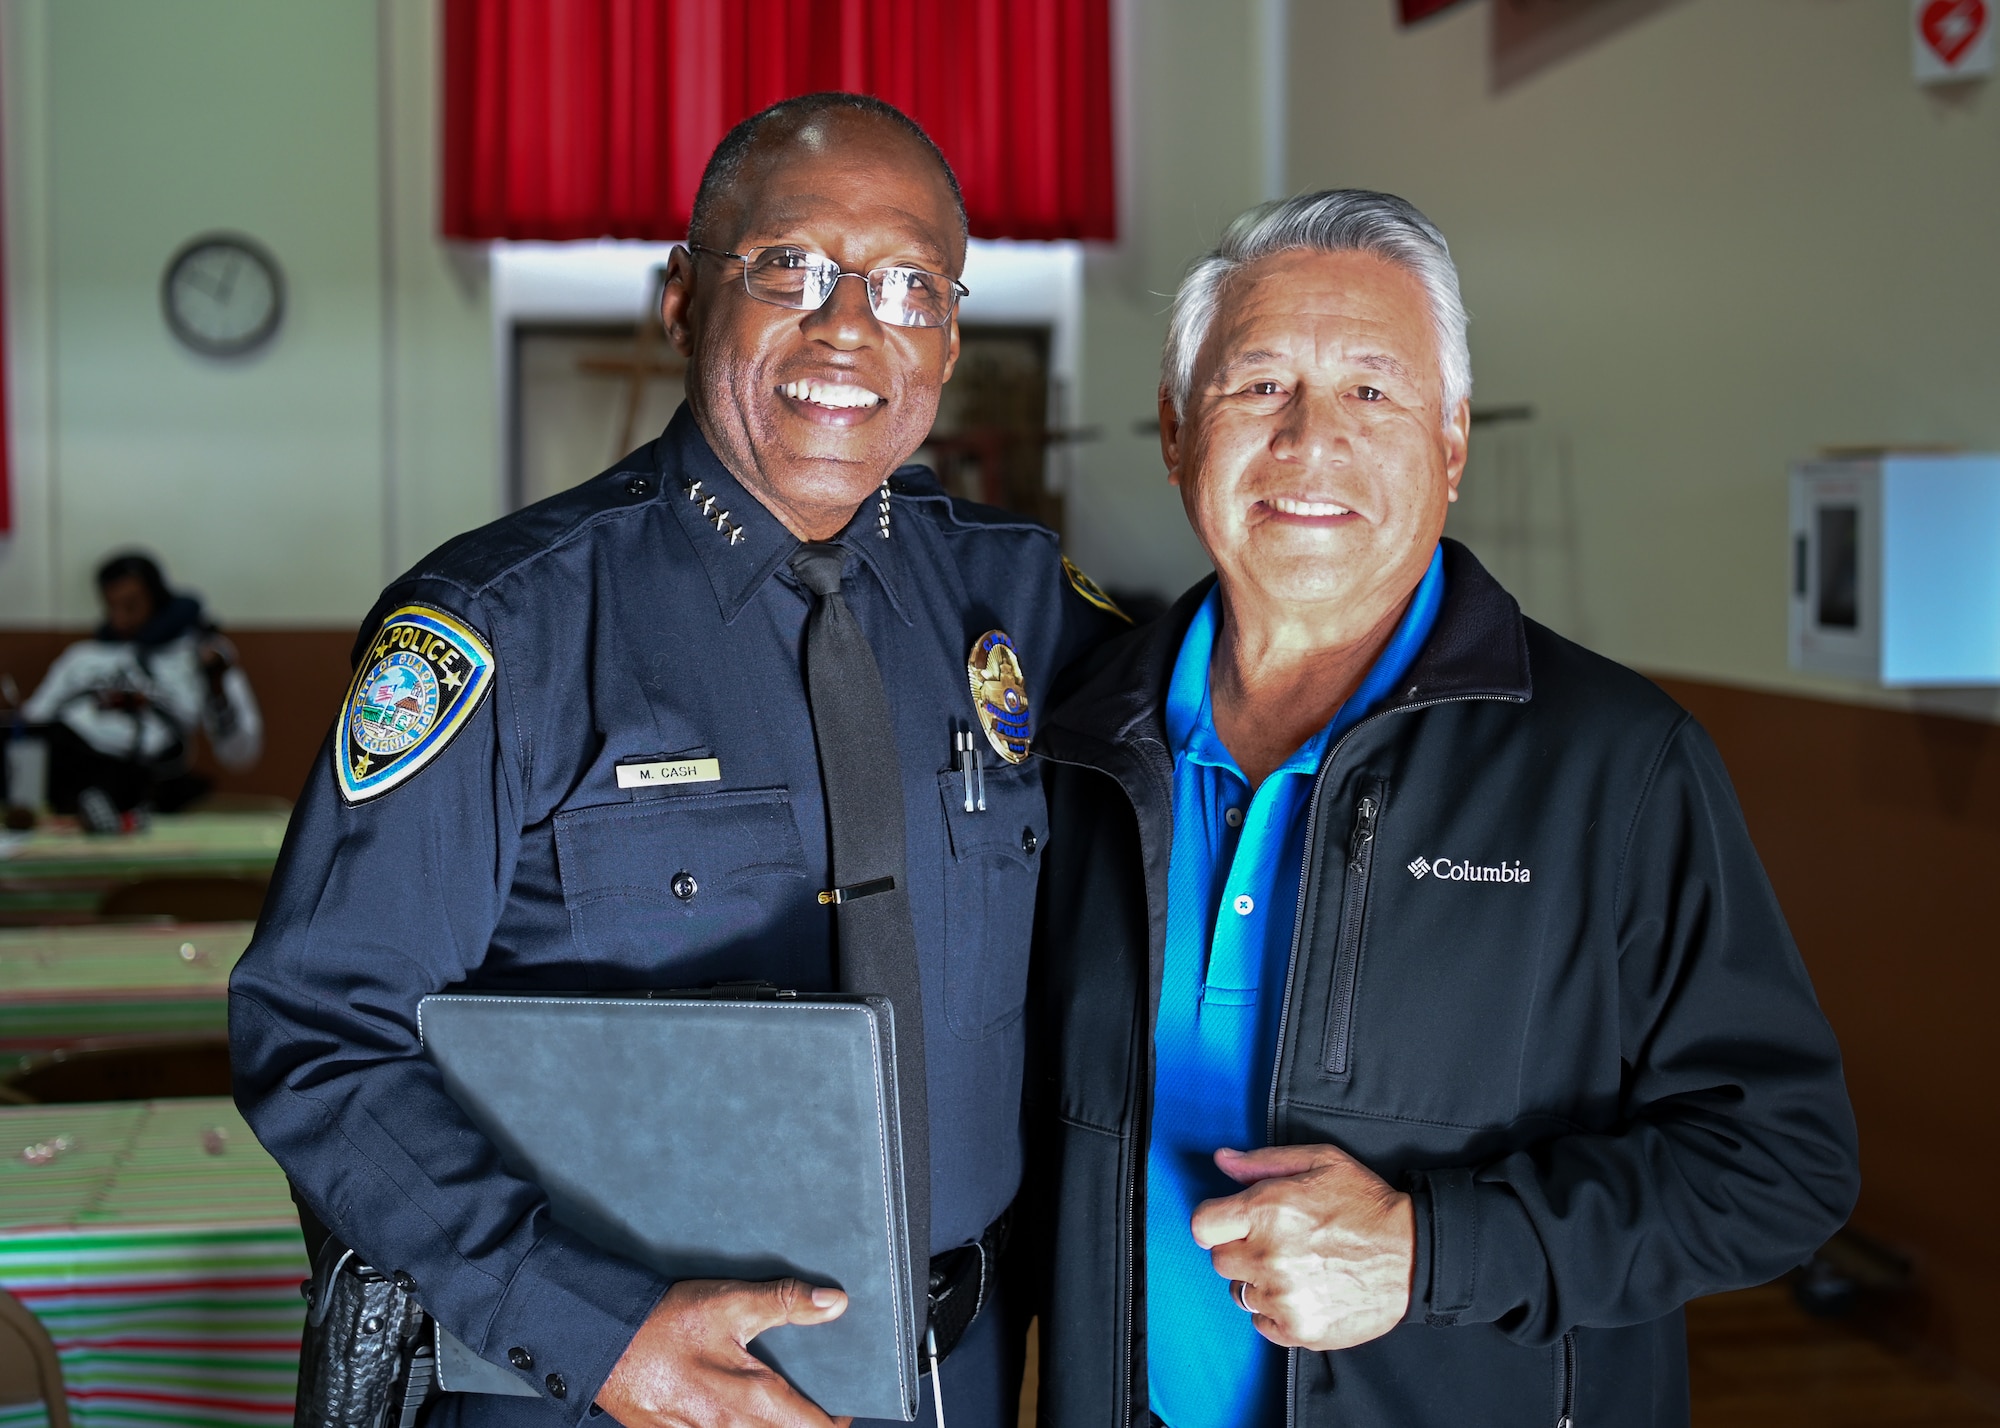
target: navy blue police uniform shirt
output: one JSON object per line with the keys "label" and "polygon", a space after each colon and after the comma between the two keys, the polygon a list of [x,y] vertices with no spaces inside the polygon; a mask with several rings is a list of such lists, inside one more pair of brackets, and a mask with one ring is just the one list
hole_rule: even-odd
{"label": "navy blue police uniform shirt", "polygon": [[[552,1223],[538,1188],[509,1174],[446,1093],[418,1043],[417,1000],[445,988],[615,990],[758,978],[809,992],[835,988],[827,832],[801,655],[810,600],[787,566],[799,543],[725,471],[684,406],[661,437],[597,479],[445,545],[383,594],[357,645],[358,684],[294,814],[257,935],[232,976],[232,1054],[238,1101],[319,1219],[379,1269],[407,1271],[437,1319],[490,1362],[527,1359],[525,1377],[564,1418],[579,1419],[666,1283]],[[974,641],[995,628],[1013,638],[1033,706],[1066,662],[1122,625],[1042,526],[946,496],[920,467],[897,473],[886,540],[872,498],[837,539],[853,553],[842,590],[877,655],[892,712],[907,811],[907,861],[925,1002],[934,1252],[971,1242],[1013,1199],[1021,1172],[1022,1018],[1036,880],[1048,830],[1037,765],[986,757],[986,811],[966,814],[954,765],[953,732],[976,725],[966,664]],[[714,775],[700,781],[640,782],[643,766]]]}

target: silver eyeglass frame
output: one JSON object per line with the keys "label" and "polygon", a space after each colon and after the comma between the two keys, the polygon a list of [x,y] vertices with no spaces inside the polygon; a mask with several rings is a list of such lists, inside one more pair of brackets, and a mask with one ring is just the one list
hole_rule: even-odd
{"label": "silver eyeglass frame", "polygon": [[[864,281],[871,314],[888,325],[911,331],[942,330],[955,318],[960,301],[970,294],[970,289],[959,279],[908,265],[890,265],[860,272],[837,267],[836,276],[820,303],[808,306],[779,302],[755,292],[748,283],[751,265],[756,255],[775,248],[790,249],[832,264],[832,259],[796,244],[772,244],[757,248],[746,254],[717,249],[689,241],[684,246],[691,252],[735,261],[741,264],[740,275],[746,294],[758,301],[788,310],[806,312],[818,311],[831,301],[840,279],[852,277]],[[941,281],[949,285],[951,304],[944,321],[933,328],[926,325],[895,323],[883,317],[877,305],[878,285],[874,275],[896,271],[918,273],[929,279]]]}

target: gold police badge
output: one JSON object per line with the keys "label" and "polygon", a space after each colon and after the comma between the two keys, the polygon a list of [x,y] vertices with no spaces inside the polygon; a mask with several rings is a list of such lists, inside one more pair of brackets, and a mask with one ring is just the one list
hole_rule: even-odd
{"label": "gold police badge", "polygon": [[1006,762],[1018,764],[1029,755],[1031,734],[1030,705],[1025,678],[1011,637],[999,629],[984,633],[972,646],[967,662],[971,694],[977,717],[991,746]]}
{"label": "gold police badge", "polygon": [[404,782],[437,756],[468,722],[490,689],[495,666],[491,651],[476,632],[448,612],[426,605],[406,605],[391,613],[359,662],[333,746],[337,784],[343,800],[351,806],[377,797]]}

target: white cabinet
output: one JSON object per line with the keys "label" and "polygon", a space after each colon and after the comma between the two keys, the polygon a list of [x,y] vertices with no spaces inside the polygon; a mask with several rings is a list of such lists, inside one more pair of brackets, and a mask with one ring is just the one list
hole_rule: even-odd
{"label": "white cabinet", "polygon": [[2000,454],[1898,455],[1799,463],[1791,474],[1790,662],[1794,668],[1900,687],[2000,686]]}

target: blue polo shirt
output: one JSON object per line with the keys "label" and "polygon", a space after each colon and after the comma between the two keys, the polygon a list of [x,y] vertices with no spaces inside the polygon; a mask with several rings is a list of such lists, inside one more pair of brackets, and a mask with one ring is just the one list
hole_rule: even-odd
{"label": "blue polo shirt", "polygon": [[1279,1011],[1295,924],[1309,796],[1325,752],[1401,680],[1431,631],[1443,597],[1442,551],[1435,554],[1398,627],[1364,680],[1328,723],[1253,791],[1213,726],[1209,668],[1220,613],[1219,589],[1211,590],[1183,640],[1169,686],[1165,715],[1174,768],[1174,823],[1162,994],[1156,1033],[1155,1095],[1148,1169],[1146,1244],[1149,1379],[1152,1410],[1172,1428],[1268,1428],[1282,1420],[1284,1352],[1260,1336],[1190,1232],[1191,1215],[1200,1202],[1240,1190],[1212,1162],[1217,1148],[1250,1149],[1264,1144]]}

